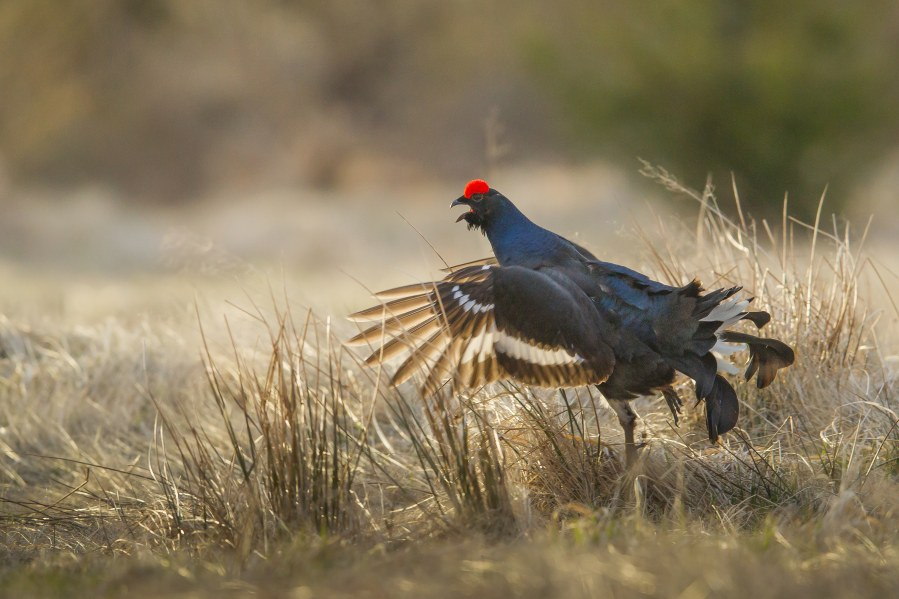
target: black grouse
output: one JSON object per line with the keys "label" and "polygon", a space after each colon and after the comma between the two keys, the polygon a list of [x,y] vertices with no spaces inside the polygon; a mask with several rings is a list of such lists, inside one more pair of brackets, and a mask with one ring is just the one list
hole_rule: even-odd
{"label": "black grouse", "polygon": [[507,378],[542,387],[571,387],[595,384],[614,409],[624,430],[627,461],[632,464],[636,456],[634,433],[636,415],[628,400],[662,391],[676,423],[682,402],[672,386],[678,371],[694,380],[696,399],[705,402],[708,437],[713,441],[737,425],[739,403],[731,384],[719,373],[720,355],[746,348],[750,352],[746,380],[755,375],[759,389],[773,382],[778,370],[794,363],[794,350],[780,341],[727,329],[740,320],[749,320],[760,330],[771,318],[767,312],[746,310],[753,298],[738,298],[739,286],[706,292],[696,279],[681,288],[662,284],[628,268],[599,260],[584,248],[530,221],[511,201],[481,180],[472,180],[452,205],[469,207],[457,220],[485,233],[496,257],[454,267],[443,280],[405,286],[375,294],[382,304],[350,315],[351,321],[375,323],[347,343],[377,346],[366,362],[374,365],[406,354],[390,382],[397,386],[419,372],[424,375],[423,393],[433,393],[449,379],[456,388],[473,388]]}

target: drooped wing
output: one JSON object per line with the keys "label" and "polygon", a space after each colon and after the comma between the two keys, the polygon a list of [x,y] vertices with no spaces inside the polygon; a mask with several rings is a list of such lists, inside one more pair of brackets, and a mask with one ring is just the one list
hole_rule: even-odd
{"label": "drooped wing", "polygon": [[602,338],[609,333],[585,294],[556,273],[479,263],[456,270],[441,281],[407,286],[376,294],[385,303],[349,316],[353,321],[375,323],[346,343],[353,345],[369,345],[375,349],[365,362],[374,364],[405,356],[390,382],[398,385],[419,372],[425,377],[424,390],[430,393],[451,378],[456,386],[471,388],[502,379],[511,379],[542,386],[577,386],[605,381],[615,364],[612,351]]}

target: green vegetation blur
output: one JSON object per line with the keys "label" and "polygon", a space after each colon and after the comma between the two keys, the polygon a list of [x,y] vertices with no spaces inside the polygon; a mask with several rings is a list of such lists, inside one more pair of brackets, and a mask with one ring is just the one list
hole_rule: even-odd
{"label": "green vegetation blur", "polygon": [[66,186],[101,183],[132,199],[179,202],[225,188],[302,183],[331,187],[376,171],[463,178],[482,174],[495,157],[485,147],[485,121],[499,121],[504,160],[610,161],[636,172],[639,157],[663,165],[695,187],[712,173],[719,186],[728,185],[731,172],[754,205],[779,210],[786,191],[800,213],[811,213],[826,185],[834,202],[844,199],[899,147],[899,5],[890,1],[796,0],[789,2],[729,0],[630,2],[566,0],[560,2],[360,0],[356,2],[263,0],[4,0],[0,5],[0,168],[12,185]]}
{"label": "green vegetation blur", "polygon": [[664,0],[650,3],[578,2],[577,18],[551,25],[531,38],[529,57],[535,73],[552,88],[585,142],[608,155],[637,153],[654,162],[670,165],[675,172],[695,182],[711,171],[719,183],[733,172],[741,189],[780,208],[784,192],[792,192],[803,213],[813,209],[826,184],[838,198],[870,174],[869,168],[899,143],[899,3],[882,1],[798,0],[792,2],[716,0],[682,2]]}

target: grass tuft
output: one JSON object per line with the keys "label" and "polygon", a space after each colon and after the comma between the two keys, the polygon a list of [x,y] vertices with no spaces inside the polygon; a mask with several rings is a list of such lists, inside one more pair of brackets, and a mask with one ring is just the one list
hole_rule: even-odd
{"label": "grass tuft", "polygon": [[[0,319],[0,533],[9,574],[0,571],[0,585],[28,594],[43,573],[92,584],[102,578],[94,565],[80,576],[71,564],[84,556],[123,556],[115,575],[126,581],[133,567],[160,574],[148,592],[174,592],[226,579],[264,592],[307,583],[320,592],[358,589],[385,569],[384,591],[408,587],[435,597],[441,588],[484,591],[480,584],[448,582],[453,573],[469,572],[472,582],[497,572],[507,590],[536,590],[529,562],[552,570],[543,594],[589,588],[636,594],[693,594],[742,588],[748,596],[761,572],[778,571],[777,589],[828,588],[809,572],[838,585],[827,572],[868,572],[870,576],[846,579],[846,589],[877,592],[884,572],[899,566],[899,427],[896,373],[889,369],[895,333],[869,299],[880,278],[847,224],[806,223],[790,218],[786,201],[781,222],[756,221],[744,211],[735,189],[733,217],[723,211],[710,184],[701,193],[687,188],[661,168],[645,165],[644,173],[699,206],[695,224],[671,219],[638,228],[647,263],[632,265],[674,284],[704,272],[706,288],[742,284],[773,317],[765,332],[796,347],[798,361],[765,390],[739,383],[740,426],[714,446],[706,438],[700,409],[687,408],[677,428],[659,397],[635,401],[644,446],[634,472],[622,468],[622,436],[615,416],[595,390],[544,391],[510,383],[492,385],[473,393],[420,397],[413,383],[395,390],[385,386],[386,372],[371,369],[341,345],[349,331],[305,311],[299,319],[286,301],[241,312],[242,321],[200,331],[198,360],[183,335],[161,323],[142,323],[138,334],[113,321],[91,327],[37,327]],[[433,571],[433,585],[415,567]]]}

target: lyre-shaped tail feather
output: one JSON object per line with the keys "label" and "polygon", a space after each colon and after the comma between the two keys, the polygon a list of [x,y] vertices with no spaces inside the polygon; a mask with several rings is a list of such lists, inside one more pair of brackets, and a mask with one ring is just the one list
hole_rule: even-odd
{"label": "lyre-shaped tail feather", "polygon": [[742,343],[747,345],[750,353],[750,361],[745,374],[746,381],[750,379],[757,373],[756,383],[758,388],[763,388],[769,385],[775,378],[778,370],[794,364],[795,356],[793,349],[781,341],[771,338],[765,338],[732,331],[725,331],[720,335],[723,341],[734,343]]}

